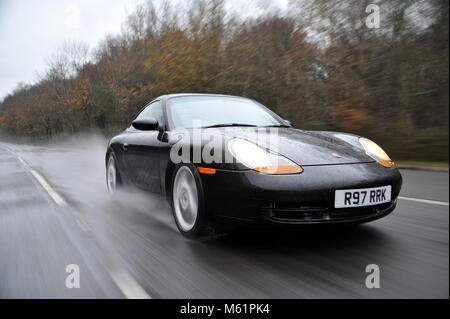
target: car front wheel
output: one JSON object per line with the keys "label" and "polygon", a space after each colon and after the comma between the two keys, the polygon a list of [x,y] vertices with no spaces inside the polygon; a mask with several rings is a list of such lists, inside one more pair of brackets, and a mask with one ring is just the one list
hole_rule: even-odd
{"label": "car front wheel", "polygon": [[175,222],[180,232],[187,237],[195,238],[205,234],[206,226],[203,191],[201,181],[195,166],[191,164],[180,164],[174,171],[172,183],[172,206]]}

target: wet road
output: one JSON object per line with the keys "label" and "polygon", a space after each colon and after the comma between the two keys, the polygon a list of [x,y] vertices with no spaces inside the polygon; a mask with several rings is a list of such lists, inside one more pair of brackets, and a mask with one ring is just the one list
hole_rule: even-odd
{"label": "wet road", "polygon": [[[383,219],[364,225],[339,229],[307,229],[295,232],[243,233],[199,241],[188,240],[178,233],[166,201],[135,191],[123,194],[113,200],[107,193],[105,185],[104,152],[107,141],[95,136],[88,136],[47,147],[20,145],[0,142],[0,298],[264,298],[449,298],[449,211],[448,202],[449,174],[403,170],[404,186],[396,212]],[[368,264],[378,264],[381,272],[381,288],[368,290],[365,285],[366,274],[365,269]],[[80,288],[66,288],[66,266],[70,264],[77,264],[80,270]]]}

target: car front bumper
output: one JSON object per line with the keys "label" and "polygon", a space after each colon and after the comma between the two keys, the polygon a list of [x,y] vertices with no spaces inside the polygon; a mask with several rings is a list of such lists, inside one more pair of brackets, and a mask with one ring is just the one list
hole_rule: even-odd
{"label": "car front bumper", "polygon": [[[219,227],[258,225],[264,226],[276,224],[280,225],[319,224],[361,222],[365,222],[380,218],[392,212],[395,208],[402,183],[402,178],[397,168],[386,168],[376,163],[312,166],[304,167],[303,173],[292,175],[267,175],[250,170],[242,171],[217,170],[215,175],[200,175],[204,192],[206,209],[210,220],[215,226]],[[335,209],[334,204],[335,189],[352,189],[378,187],[392,185],[392,199],[390,203],[364,207]]]}

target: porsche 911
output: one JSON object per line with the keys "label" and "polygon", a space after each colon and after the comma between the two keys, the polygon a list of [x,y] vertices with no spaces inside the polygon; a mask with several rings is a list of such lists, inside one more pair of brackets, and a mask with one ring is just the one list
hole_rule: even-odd
{"label": "porsche 911", "polygon": [[309,224],[323,225],[334,224],[365,223],[386,216],[395,209],[402,184],[401,174],[394,163],[382,148],[368,138],[348,133],[325,131],[310,131],[294,128],[288,120],[282,118],[263,105],[249,98],[212,94],[172,94],[159,97],[144,107],[137,117],[125,131],[111,139],[106,154],[106,179],[108,191],[114,194],[118,189],[131,185],[146,191],[166,197],[171,205],[175,222],[180,232],[190,238],[202,236],[213,230],[226,230],[250,227],[287,227]]}

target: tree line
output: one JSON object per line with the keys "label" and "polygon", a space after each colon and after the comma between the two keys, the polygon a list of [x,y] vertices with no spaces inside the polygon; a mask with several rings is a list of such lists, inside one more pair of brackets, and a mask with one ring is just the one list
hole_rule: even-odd
{"label": "tree line", "polygon": [[[99,129],[110,135],[126,127],[146,103],[163,94],[183,92],[218,93],[245,96],[258,100],[302,129],[345,131],[367,136],[378,142],[396,159],[435,160],[448,160],[449,57],[448,52],[448,0],[415,0],[376,1],[356,0],[337,1],[313,0],[291,1],[287,12],[267,10],[246,18],[226,11],[224,0],[194,0],[183,10],[168,1],[157,7],[150,2],[140,6],[128,16],[119,35],[106,37],[92,52],[83,44],[66,44],[50,62],[48,68],[35,84],[19,86],[0,103],[0,130],[12,134],[46,138],[63,134],[68,135],[91,129]],[[380,8],[380,28],[368,28],[365,22],[368,15],[366,8],[373,2]]]}

